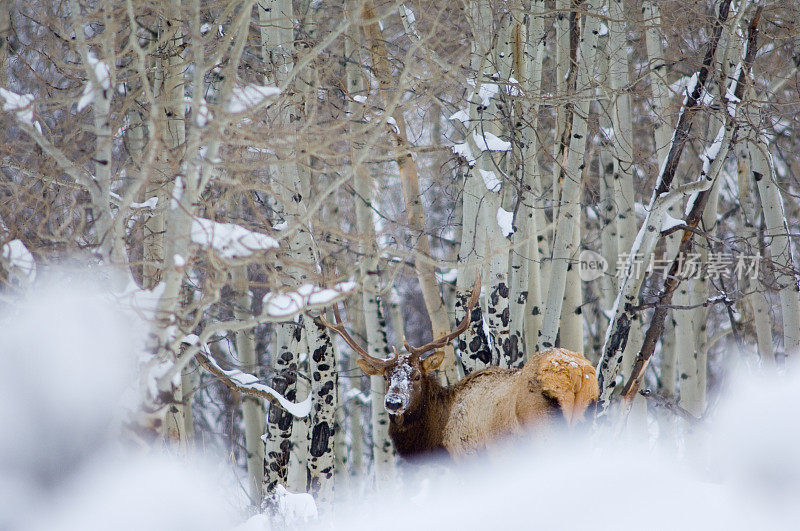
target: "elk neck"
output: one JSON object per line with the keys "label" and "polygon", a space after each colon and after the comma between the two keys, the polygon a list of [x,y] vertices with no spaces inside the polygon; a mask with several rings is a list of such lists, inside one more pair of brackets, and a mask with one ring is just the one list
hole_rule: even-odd
{"label": "elk neck", "polygon": [[440,385],[436,372],[423,376],[422,387],[422,396],[414,409],[410,410],[399,416],[389,416],[390,420],[389,433],[398,454],[404,457],[409,457],[420,454],[439,452],[444,452],[443,441],[444,428],[447,422],[452,404],[453,389]]}

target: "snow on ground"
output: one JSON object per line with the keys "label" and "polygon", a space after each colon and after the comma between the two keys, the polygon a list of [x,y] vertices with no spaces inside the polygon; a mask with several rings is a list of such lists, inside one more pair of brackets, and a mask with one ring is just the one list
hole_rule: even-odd
{"label": "snow on ground", "polygon": [[116,531],[174,530],[185,529],[195,531],[218,531],[230,528],[236,516],[226,501],[222,483],[217,480],[221,471],[203,459],[194,459],[190,462],[183,462],[165,455],[127,454],[113,454],[94,458],[65,482],[53,505],[35,515],[29,528],[33,531],[102,531],[112,529]]}
{"label": "snow on ground", "polygon": [[11,465],[14,470],[34,472],[36,478],[56,477],[67,463],[80,459],[104,439],[106,426],[111,418],[111,411],[134,368],[131,346],[135,344],[135,326],[113,309],[112,303],[98,293],[84,289],[69,277],[59,277],[57,281],[40,281],[28,298],[15,303],[12,311],[0,317],[0,327],[4,332],[0,347],[3,369],[0,373],[0,423],[6,436],[0,438],[0,469]]}
{"label": "snow on ground", "polygon": [[337,507],[335,525],[327,521],[319,523],[317,529],[368,530],[379,521],[381,530],[436,529],[666,529],[794,529],[800,514],[800,454],[795,443],[800,435],[800,419],[794,403],[800,379],[796,373],[790,377],[733,379],[729,383],[729,396],[708,426],[697,429],[691,451],[682,460],[645,440],[634,442],[616,437],[594,439],[578,434],[498,448],[461,465],[430,463],[405,478],[405,484],[380,496],[354,495],[355,504]]}
{"label": "snow on ground", "polygon": [[302,529],[311,522],[318,518],[318,511],[313,497],[306,493],[293,493],[286,490],[282,485],[277,485],[272,501],[275,507],[275,514],[256,514],[240,525],[236,527],[231,531],[263,531],[275,529]]}
{"label": "snow on ground", "polygon": [[225,458],[170,457],[150,449],[147,454],[119,448],[114,427],[123,390],[135,379],[135,360],[145,335],[143,330],[108,297],[108,288],[89,285],[66,275],[49,281],[40,274],[30,296],[0,315],[3,339],[0,343],[0,427],[0,529],[63,530],[130,530],[169,529],[263,531],[279,528],[352,530],[465,529],[730,529],[794,529],[800,516],[800,454],[797,450],[800,426],[796,403],[800,366],[773,377],[731,376],[725,381],[726,391],[709,422],[684,435],[686,452],[679,458],[643,437],[637,442],[619,437],[591,437],[580,432],[499,446],[459,465],[431,462],[402,469],[401,478],[381,494],[359,491],[343,496],[354,501],[336,505],[333,517],[320,506],[321,519],[315,519],[315,505],[308,495],[281,491],[276,498],[277,515],[246,518]]}
{"label": "snow on ground", "polygon": [[136,361],[146,336],[144,325],[118,306],[105,284],[90,283],[72,273],[41,275],[26,298],[17,300],[0,315],[2,369],[0,376],[0,529],[94,531],[114,530],[183,529],[217,531],[230,528],[242,517],[232,509],[231,493],[237,493],[238,485],[228,476],[224,457],[206,460],[191,456],[178,460],[151,449],[142,452],[123,449],[118,442],[118,425],[124,393],[136,379]]}

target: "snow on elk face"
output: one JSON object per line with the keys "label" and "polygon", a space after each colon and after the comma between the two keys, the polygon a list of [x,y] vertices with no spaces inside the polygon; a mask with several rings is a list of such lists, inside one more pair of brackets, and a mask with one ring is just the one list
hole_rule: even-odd
{"label": "snow on elk face", "polygon": [[398,356],[396,364],[387,368],[384,373],[386,384],[386,390],[384,406],[389,415],[401,415],[409,410],[413,410],[418,404],[422,391],[422,372],[419,360],[408,354],[402,354]]}
{"label": "snow on elk face", "polygon": [[[329,329],[340,335],[345,341],[360,357],[355,363],[368,375],[384,377],[386,384],[385,409],[398,420],[406,411],[414,411],[421,405],[425,382],[425,376],[438,369],[444,360],[445,354],[444,348],[455,338],[466,330],[470,321],[472,310],[478,302],[481,291],[480,287],[481,283],[480,276],[476,276],[471,296],[465,306],[464,316],[456,329],[416,348],[404,340],[405,352],[401,354],[393,347],[394,356],[386,360],[371,355],[350,336],[342,322],[338,307],[334,306],[333,311],[336,324],[331,323],[322,314],[314,319],[318,325]],[[432,352],[423,359],[422,355]]]}

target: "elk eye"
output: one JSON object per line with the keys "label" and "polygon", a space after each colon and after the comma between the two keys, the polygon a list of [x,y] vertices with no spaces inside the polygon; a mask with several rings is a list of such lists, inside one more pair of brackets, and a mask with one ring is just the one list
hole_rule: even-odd
{"label": "elk eye", "polygon": [[414,373],[413,380],[416,381],[417,381],[421,379],[421,375],[420,373],[416,373],[415,375]]}

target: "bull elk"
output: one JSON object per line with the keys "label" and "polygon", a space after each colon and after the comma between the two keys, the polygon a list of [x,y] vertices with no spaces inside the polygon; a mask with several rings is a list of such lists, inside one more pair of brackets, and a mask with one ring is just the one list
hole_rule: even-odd
{"label": "bull elk", "polygon": [[[571,424],[582,418],[586,408],[597,399],[598,389],[595,370],[588,360],[578,353],[558,348],[535,353],[520,370],[490,367],[472,373],[454,385],[447,387],[440,384],[434,372],[444,360],[443,347],[467,329],[471,312],[480,295],[480,278],[477,278],[466,309],[466,315],[456,329],[420,347],[413,347],[404,340],[405,352],[399,353],[394,347],[394,356],[389,359],[380,359],[369,355],[346,331],[337,308],[334,309],[336,325],[321,317],[319,322],[340,335],[360,357],[356,363],[366,374],[383,376],[386,384],[384,405],[390,416],[389,434],[398,453],[405,457],[445,450],[454,458],[474,453],[486,447],[488,442],[502,437],[521,433],[526,426],[551,424],[561,417]],[[433,349],[432,355],[421,357]]]}

